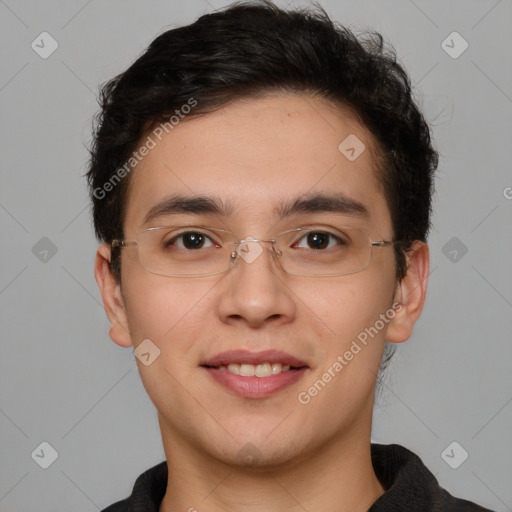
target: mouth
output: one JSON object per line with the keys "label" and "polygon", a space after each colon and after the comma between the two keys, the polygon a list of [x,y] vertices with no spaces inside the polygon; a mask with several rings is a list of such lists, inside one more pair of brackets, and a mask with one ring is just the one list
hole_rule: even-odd
{"label": "mouth", "polygon": [[205,361],[200,366],[205,369],[214,380],[239,396],[247,398],[261,398],[272,395],[296,382],[303,377],[309,366],[303,361],[284,352],[272,350],[256,353],[245,351],[234,351],[224,352]]}

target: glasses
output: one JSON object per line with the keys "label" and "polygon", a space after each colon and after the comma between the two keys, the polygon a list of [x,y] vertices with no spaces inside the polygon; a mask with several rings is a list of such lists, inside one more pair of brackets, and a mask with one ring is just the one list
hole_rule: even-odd
{"label": "glasses", "polygon": [[340,227],[301,227],[281,232],[272,239],[257,239],[250,237],[239,240],[234,233],[222,229],[190,226],[151,227],[139,233],[136,240],[114,239],[111,247],[127,248],[136,246],[140,265],[148,272],[163,276],[182,277],[210,276],[227,272],[240,257],[249,264],[257,260],[264,251],[264,244],[271,244],[270,249],[271,254],[285,273],[300,276],[338,276],[357,273],[367,269],[371,262],[373,247],[379,248],[393,245],[396,241],[372,241],[368,232],[364,230]]}

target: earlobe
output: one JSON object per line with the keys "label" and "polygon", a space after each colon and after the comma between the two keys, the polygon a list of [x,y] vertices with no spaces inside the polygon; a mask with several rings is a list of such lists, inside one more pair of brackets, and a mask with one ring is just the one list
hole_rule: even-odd
{"label": "earlobe", "polygon": [[405,275],[397,286],[394,302],[401,306],[395,308],[395,316],[389,323],[386,335],[386,340],[393,343],[400,343],[409,339],[413,331],[414,325],[419,318],[425,302],[429,269],[429,251],[428,246],[425,242],[415,241],[406,254],[407,270]]}
{"label": "earlobe", "polygon": [[128,347],[132,345],[131,338],[129,332],[125,306],[121,291],[121,287],[119,282],[112,273],[110,266],[111,249],[109,245],[105,243],[99,246],[97,251],[94,270],[95,276],[102,298],[105,311],[110,323],[109,337],[118,345],[124,347]]}

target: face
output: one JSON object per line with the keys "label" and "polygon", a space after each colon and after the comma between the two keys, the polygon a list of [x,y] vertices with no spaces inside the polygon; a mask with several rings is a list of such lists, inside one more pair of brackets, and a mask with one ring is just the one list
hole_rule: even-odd
{"label": "face", "polygon": [[[389,310],[402,291],[395,281],[395,266],[392,246],[374,248],[371,262],[364,271],[336,277],[305,277],[284,273],[270,243],[261,243],[262,252],[253,262],[239,257],[226,273],[200,277],[169,277],[150,273],[141,266],[135,246],[122,248],[122,284],[112,286],[114,324],[110,334],[117,344],[136,347],[148,338],[161,354],[148,366],[137,360],[142,381],[157,410],[165,444],[210,456],[231,464],[242,463],[247,451],[260,466],[297,462],[330,443],[370,435],[374,388],[386,337],[398,342],[406,337],[398,326],[400,314]],[[303,226],[346,226],[368,230],[373,241],[393,239],[390,213],[376,175],[372,135],[350,112],[310,96],[289,94],[239,101],[214,113],[182,121],[154,147],[133,172],[128,193],[124,228],[126,240],[135,240],[145,228],[173,225],[218,227],[233,232],[237,238],[272,239],[277,233]],[[211,198],[224,207],[226,211],[184,211],[168,209],[144,224],[148,212],[171,196]],[[293,364],[291,369],[268,377],[242,376],[218,367],[247,362]],[[289,208],[283,217],[283,207],[316,196],[343,199],[345,208],[325,207],[328,202],[311,201],[306,209]],[[355,135],[366,147],[355,160],[338,148],[347,137]]]}

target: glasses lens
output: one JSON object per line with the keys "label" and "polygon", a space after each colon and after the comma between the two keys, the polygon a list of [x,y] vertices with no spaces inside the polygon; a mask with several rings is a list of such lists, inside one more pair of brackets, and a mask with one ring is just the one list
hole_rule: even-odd
{"label": "glasses lens", "polygon": [[218,230],[184,227],[166,227],[164,228],[152,228],[142,233],[138,241],[140,262],[143,267],[150,272],[163,275],[176,276],[193,276],[213,274],[223,272],[229,267],[230,251],[231,244],[227,243],[225,234]]}
{"label": "glasses lens", "polygon": [[367,268],[370,264],[372,247],[368,233],[362,230],[342,228],[330,228],[329,227],[300,229],[285,233],[280,237],[279,250],[282,254],[281,263],[283,270],[290,274],[306,276],[331,276],[349,274],[359,272]]}

